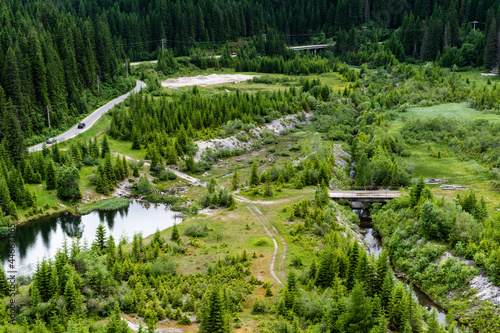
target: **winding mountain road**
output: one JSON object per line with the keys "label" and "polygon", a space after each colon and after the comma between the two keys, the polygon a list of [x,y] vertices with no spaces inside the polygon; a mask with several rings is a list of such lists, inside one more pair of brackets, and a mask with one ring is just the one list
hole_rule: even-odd
{"label": "winding mountain road", "polygon": [[[124,101],[131,94],[139,92],[142,88],[147,87],[145,83],[139,80],[136,80],[136,85],[134,89],[125,94],[120,96],[101,107],[96,110],[84,119],[81,121],[87,125],[82,129],[78,129],[78,125],[76,125],[65,132],[56,137],[57,142],[61,142],[74,137],[92,127],[95,123],[101,116],[112,108],[116,105]],[[41,143],[34,146],[28,148],[29,152],[37,151],[42,149],[43,143]]]}

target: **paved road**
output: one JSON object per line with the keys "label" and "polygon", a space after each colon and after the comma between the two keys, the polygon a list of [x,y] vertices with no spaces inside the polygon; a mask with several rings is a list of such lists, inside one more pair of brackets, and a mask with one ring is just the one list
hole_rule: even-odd
{"label": "paved road", "polygon": [[[54,138],[58,141],[56,142],[61,142],[74,137],[79,134],[87,130],[94,125],[97,120],[105,113],[117,104],[123,102],[130,94],[135,93],[139,91],[147,85],[143,82],[138,80],[137,79],[135,88],[129,92],[109,102],[95,111],[84,119],[82,122],[86,124],[86,127],[83,129],[78,129],[76,125],[67,131],[60,135]],[[37,151],[42,149],[43,142],[39,144],[28,148],[29,152]]]}

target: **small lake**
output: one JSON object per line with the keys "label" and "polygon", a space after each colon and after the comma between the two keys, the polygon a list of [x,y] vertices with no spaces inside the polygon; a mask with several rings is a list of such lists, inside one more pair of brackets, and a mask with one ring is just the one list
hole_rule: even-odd
{"label": "small lake", "polygon": [[[19,275],[28,275],[34,272],[37,262],[44,258],[53,257],[62,245],[65,237],[67,238],[68,247],[70,247],[73,237],[81,236],[81,245],[86,240],[89,247],[94,239],[97,226],[102,222],[106,229],[107,236],[112,235],[117,243],[123,237],[130,241],[135,233],[142,233],[144,237],[151,235],[158,229],[163,230],[181,222],[182,218],[176,216],[177,212],[172,211],[169,207],[163,204],[153,204],[143,201],[131,200],[128,207],[110,211],[95,211],[85,216],[75,216],[65,213],[50,217],[41,218],[18,227],[15,238],[16,246],[15,250],[16,258],[15,264]],[[8,262],[8,242],[5,238],[0,241],[0,258],[6,271]]]}

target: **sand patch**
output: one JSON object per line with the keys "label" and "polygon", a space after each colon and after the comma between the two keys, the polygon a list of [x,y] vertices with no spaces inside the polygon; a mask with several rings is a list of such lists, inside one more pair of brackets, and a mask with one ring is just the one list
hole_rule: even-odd
{"label": "sand patch", "polygon": [[232,74],[210,74],[212,75],[205,76],[201,75],[193,77],[182,77],[175,79],[168,79],[162,83],[162,87],[174,88],[178,88],[188,86],[193,86],[197,85],[202,86],[212,85],[232,82],[237,83],[251,79],[256,75]]}

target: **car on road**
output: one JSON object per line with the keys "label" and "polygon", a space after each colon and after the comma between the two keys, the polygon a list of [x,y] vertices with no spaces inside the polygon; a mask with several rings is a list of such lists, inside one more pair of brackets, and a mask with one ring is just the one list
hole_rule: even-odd
{"label": "car on road", "polygon": [[48,138],[46,141],[47,144],[51,144],[56,142],[56,139],[54,138]]}
{"label": "car on road", "polygon": [[78,129],[82,129],[85,128],[86,124],[85,126],[85,123],[79,123],[78,125]]}
{"label": "car on road", "polygon": [[237,53],[233,52],[232,51],[231,56],[233,56],[233,57],[237,55]]}

